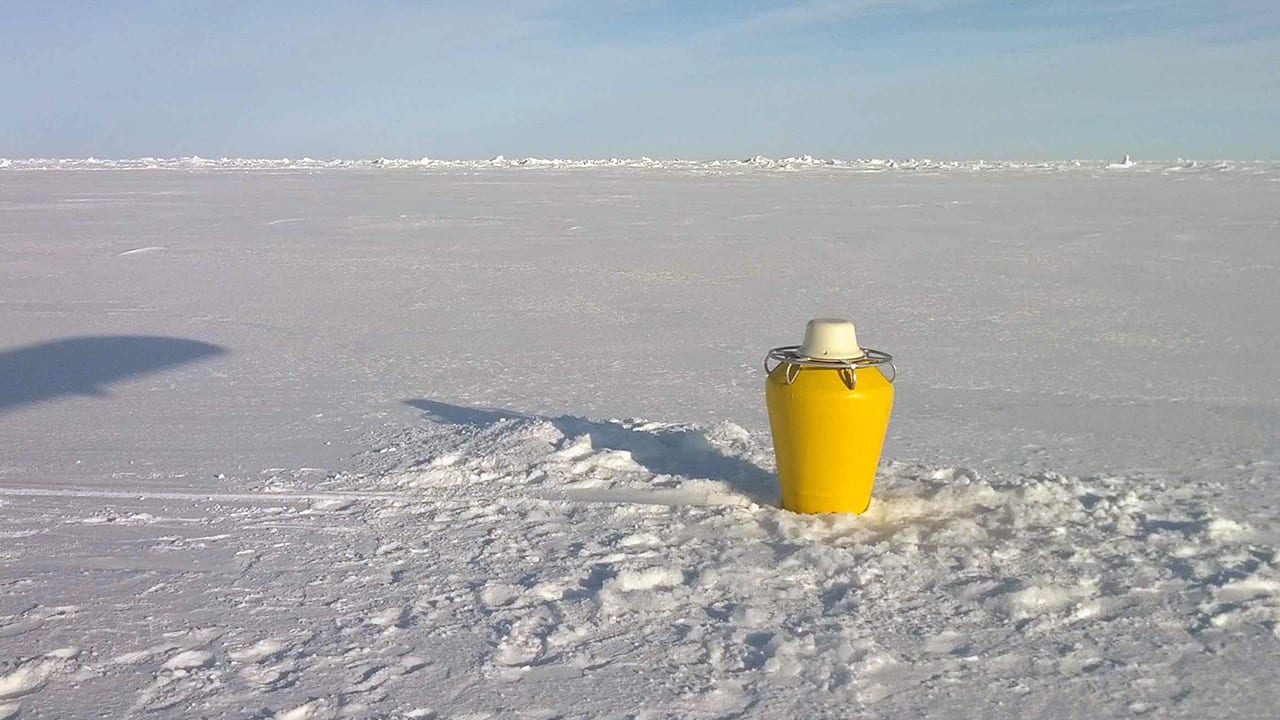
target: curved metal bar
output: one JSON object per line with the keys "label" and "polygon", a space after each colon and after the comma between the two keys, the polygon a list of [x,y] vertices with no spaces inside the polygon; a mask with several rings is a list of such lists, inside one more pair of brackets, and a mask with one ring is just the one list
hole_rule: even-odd
{"label": "curved metal bar", "polygon": [[[861,368],[888,366],[889,373],[886,379],[892,384],[896,379],[896,368],[891,355],[885,352],[864,347],[864,357],[848,360],[823,360],[800,355],[798,351],[800,345],[774,347],[767,352],[764,361],[766,374],[771,374],[782,364],[788,364],[785,379],[788,385],[793,383],[801,368],[809,367],[840,370],[846,385],[852,390],[856,385],[856,369]],[[770,360],[776,361],[774,365],[770,367]]]}
{"label": "curved metal bar", "polygon": [[793,384],[799,373],[801,366],[794,364],[788,364],[784,373],[787,384],[789,385]]}
{"label": "curved metal bar", "polygon": [[838,371],[842,380],[850,390],[855,390],[857,379],[856,374],[856,370],[851,368],[840,368]]}

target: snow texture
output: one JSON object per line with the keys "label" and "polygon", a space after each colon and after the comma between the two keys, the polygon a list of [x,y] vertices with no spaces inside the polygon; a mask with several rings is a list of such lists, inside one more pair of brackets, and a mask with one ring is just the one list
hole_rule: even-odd
{"label": "snow texture", "polygon": [[[1280,656],[1280,565],[1276,491],[1280,406],[1279,166],[1273,163],[949,163],[756,158],[748,161],[270,161],[181,159],[128,161],[0,160],[0,657],[0,717],[421,718],[1274,717]],[[898,401],[872,505],[864,516],[798,516],[779,509],[759,364],[767,347],[797,342],[809,316],[851,315],[864,342],[898,357]]]}

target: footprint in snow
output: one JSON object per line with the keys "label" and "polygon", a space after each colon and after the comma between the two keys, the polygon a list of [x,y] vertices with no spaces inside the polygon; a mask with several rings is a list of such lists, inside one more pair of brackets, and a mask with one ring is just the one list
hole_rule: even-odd
{"label": "footprint in snow", "polygon": [[528,666],[537,663],[548,653],[548,639],[558,628],[558,624],[550,612],[545,608],[539,608],[521,616],[513,622],[500,624],[498,630],[502,637],[494,651],[493,661],[496,665],[510,667]]}

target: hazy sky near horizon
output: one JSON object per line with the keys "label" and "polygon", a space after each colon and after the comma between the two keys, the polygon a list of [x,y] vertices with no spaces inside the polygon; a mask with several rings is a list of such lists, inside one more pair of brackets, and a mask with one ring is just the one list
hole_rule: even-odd
{"label": "hazy sky near horizon", "polygon": [[1280,158],[1280,0],[1109,0],[994,2],[963,0],[846,0],[665,2],[661,0],[532,0],[528,2],[328,1],[79,2],[71,0],[0,0],[0,157],[242,156],[247,157],[718,157],[811,155],[828,157],[1035,158]]}

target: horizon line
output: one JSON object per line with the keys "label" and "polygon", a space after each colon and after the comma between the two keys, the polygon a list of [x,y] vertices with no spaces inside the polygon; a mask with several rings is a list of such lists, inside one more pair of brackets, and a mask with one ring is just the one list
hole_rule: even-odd
{"label": "horizon line", "polygon": [[35,156],[17,157],[0,155],[0,167],[13,163],[31,164],[44,163],[205,163],[212,164],[253,162],[274,163],[353,163],[413,165],[456,164],[516,166],[538,164],[625,164],[664,163],[760,165],[764,164],[821,165],[864,164],[910,164],[927,163],[940,165],[986,163],[1011,164],[1041,164],[1104,163],[1133,165],[1156,163],[1211,163],[1234,162],[1253,163],[1280,162],[1278,158],[1183,157],[1169,158],[1159,157],[1136,159],[1127,154],[1121,159],[1092,157],[980,157],[941,159],[925,156],[863,156],[844,158],[807,155],[714,157],[595,156],[531,156],[508,157],[503,154],[490,157],[397,157],[381,155],[357,157],[323,156],[231,156],[209,157],[192,154],[171,156],[102,157],[91,155],[80,157]]}

